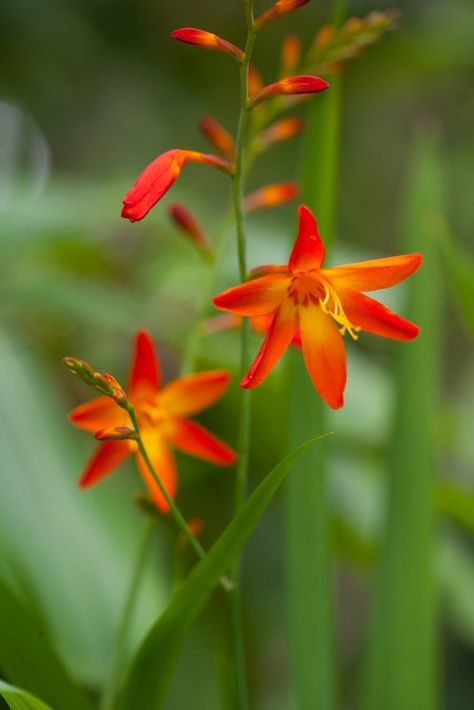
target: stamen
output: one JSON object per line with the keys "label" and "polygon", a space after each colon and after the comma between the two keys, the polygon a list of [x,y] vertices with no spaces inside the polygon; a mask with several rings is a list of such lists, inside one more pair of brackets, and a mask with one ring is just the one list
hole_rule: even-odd
{"label": "stamen", "polygon": [[343,337],[347,331],[353,340],[357,340],[359,336],[356,334],[361,330],[360,326],[353,325],[349,320],[346,315],[339,297],[335,289],[326,282],[322,282],[324,290],[324,298],[319,299],[319,303],[324,313],[330,315],[340,326],[339,331]]}

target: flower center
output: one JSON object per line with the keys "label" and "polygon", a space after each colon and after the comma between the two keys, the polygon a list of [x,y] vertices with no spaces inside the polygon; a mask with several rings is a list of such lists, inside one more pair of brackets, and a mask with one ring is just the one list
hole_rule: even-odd
{"label": "flower center", "polygon": [[351,323],[344,311],[341,301],[335,289],[326,281],[322,279],[306,276],[298,276],[292,279],[288,288],[288,294],[295,304],[301,306],[306,307],[311,304],[320,306],[324,313],[332,317],[338,325],[341,335],[349,334],[353,340],[359,339],[357,334],[362,328]]}

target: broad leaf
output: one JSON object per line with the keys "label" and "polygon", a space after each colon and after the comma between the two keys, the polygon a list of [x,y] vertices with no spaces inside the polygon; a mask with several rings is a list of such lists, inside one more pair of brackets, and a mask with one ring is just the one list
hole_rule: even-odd
{"label": "broad leaf", "polygon": [[258,523],[271,500],[284,479],[289,467],[304,451],[322,437],[316,437],[303,444],[282,460],[265,478],[205,557],[193,570],[185,581],[177,588],[164,612],[147,636],[137,653],[123,691],[116,706],[118,710],[128,710],[133,707],[153,709],[162,707],[163,701],[187,633],[196,618],[210,597],[223,574],[229,569]]}
{"label": "broad leaf", "polygon": [[8,684],[0,680],[0,695],[7,703],[11,710],[52,710],[50,707],[37,698],[27,692],[16,687]]}

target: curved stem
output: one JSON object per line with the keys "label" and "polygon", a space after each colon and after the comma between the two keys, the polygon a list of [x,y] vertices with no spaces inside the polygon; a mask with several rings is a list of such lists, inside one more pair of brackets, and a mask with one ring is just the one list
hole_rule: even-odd
{"label": "curved stem", "polygon": [[124,667],[125,648],[128,638],[139,591],[143,580],[147,560],[157,523],[156,519],[150,519],[145,526],[142,539],[141,539],[124,605],[115,645],[115,651],[110,676],[104,691],[100,706],[101,710],[110,710],[113,706],[120,682]]}

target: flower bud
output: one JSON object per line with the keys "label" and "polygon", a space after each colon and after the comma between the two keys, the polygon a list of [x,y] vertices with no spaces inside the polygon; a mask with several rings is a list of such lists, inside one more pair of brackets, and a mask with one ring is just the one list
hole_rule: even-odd
{"label": "flower bud", "polygon": [[308,3],[310,0],[277,0],[272,7],[265,11],[257,17],[254,23],[255,30],[260,30],[269,23],[275,20],[285,16],[291,13],[300,7]]}
{"label": "flower bud", "polygon": [[129,440],[136,440],[138,437],[134,429],[127,427],[110,427],[99,430],[95,434],[95,438],[100,441],[106,441]]}
{"label": "flower bud", "polygon": [[243,51],[231,43],[212,33],[196,28],[180,28],[171,32],[171,36],[181,42],[198,46],[209,50],[218,51],[229,54],[242,63],[244,56]]}
{"label": "flower bud", "polygon": [[300,117],[292,117],[290,118],[283,119],[272,124],[259,136],[258,141],[259,149],[263,150],[269,147],[275,143],[281,142],[289,139],[300,133],[304,125],[304,119]]}
{"label": "flower bud", "polygon": [[235,159],[235,142],[233,138],[230,134],[217,120],[210,116],[203,116],[199,122],[199,126],[201,131],[217,151],[232,161]]}
{"label": "flower bud", "polygon": [[283,41],[281,50],[280,71],[280,75],[284,77],[290,75],[298,68],[301,57],[301,43],[299,37],[296,35],[287,35]]}
{"label": "flower bud", "polygon": [[290,201],[298,196],[299,192],[298,186],[295,183],[289,182],[268,185],[248,195],[244,199],[244,209],[248,212],[271,208]]}
{"label": "flower bud", "polygon": [[255,96],[251,100],[251,107],[273,96],[278,95],[310,94],[320,92],[330,87],[329,84],[322,78],[310,75],[302,75],[298,76],[288,77],[266,86]]}
{"label": "flower bud", "polygon": [[169,208],[169,213],[170,217],[184,235],[202,252],[209,256],[211,253],[211,249],[209,241],[203,230],[194,216],[182,205],[174,202]]}

